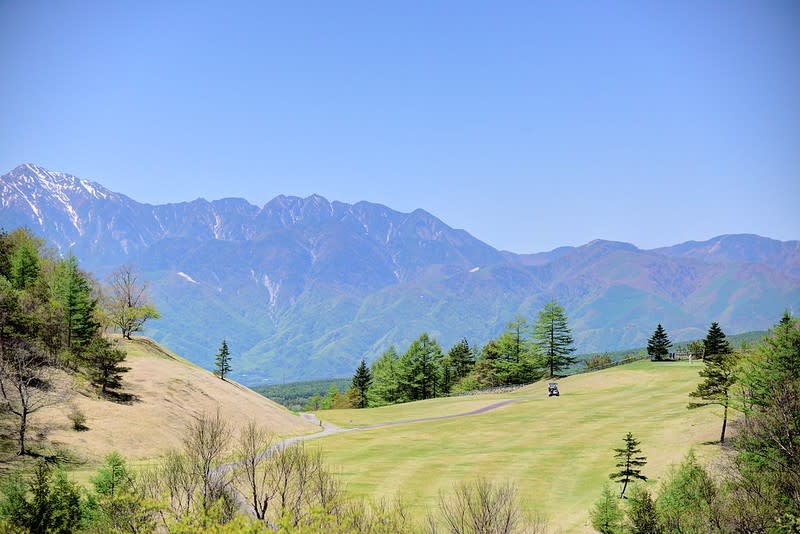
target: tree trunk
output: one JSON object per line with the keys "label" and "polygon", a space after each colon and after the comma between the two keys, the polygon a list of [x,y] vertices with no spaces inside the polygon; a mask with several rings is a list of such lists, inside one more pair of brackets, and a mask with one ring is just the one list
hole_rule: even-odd
{"label": "tree trunk", "polygon": [[623,482],[623,487],[621,491],[619,499],[620,498],[621,500],[624,496],[624,494],[628,484],[628,478],[625,478]]}
{"label": "tree trunk", "polygon": [[720,444],[724,444],[725,435],[727,422],[727,418],[728,406],[726,402],[724,405],[724,412],[722,429],[721,431]]}
{"label": "tree trunk", "polygon": [[17,454],[21,456],[26,454],[25,444],[25,440],[27,417],[27,411],[23,409],[22,414],[20,418],[20,423],[18,440],[19,446],[18,452]]}

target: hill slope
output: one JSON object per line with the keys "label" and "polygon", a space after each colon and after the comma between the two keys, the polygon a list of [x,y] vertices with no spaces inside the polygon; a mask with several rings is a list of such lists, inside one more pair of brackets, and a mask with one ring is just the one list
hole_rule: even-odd
{"label": "hill slope", "polygon": [[[235,431],[252,418],[276,434],[285,436],[315,432],[318,428],[264,397],[234,382],[220,380],[212,374],[173,354],[146,338],[135,338],[122,343],[122,348],[128,352],[127,364],[131,370],[123,378],[124,392],[135,397],[128,403],[119,403],[101,399],[84,388],[82,393],[77,392],[67,404],[51,407],[37,414],[33,422],[34,426],[49,428],[48,439],[55,444],[60,444],[76,452],[90,463],[100,460],[111,451],[118,451],[131,460],[152,459],[172,447],[178,446],[186,426],[193,417],[204,412],[213,413],[217,408]],[[72,406],[76,406],[86,414],[88,430],[79,432],[73,430],[67,416]]]}

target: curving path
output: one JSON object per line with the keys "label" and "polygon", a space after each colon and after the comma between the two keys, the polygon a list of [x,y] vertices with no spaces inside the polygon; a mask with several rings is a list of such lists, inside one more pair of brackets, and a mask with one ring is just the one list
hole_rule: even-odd
{"label": "curving path", "polygon": [[498,409],[518,401],[518,399],[509,399],[493,403],[471,411],[457,414],[391,421],[360,426],[343,428],[321,420],[315,415],[311,413],[301,413],[300,416],[312,423],[319,424],[322,428],[321,432],[284,439],[278,442],[273,447],[284,447],[296,443],[339,433],[358,431],[384,427],[451,419],[481,414]]}

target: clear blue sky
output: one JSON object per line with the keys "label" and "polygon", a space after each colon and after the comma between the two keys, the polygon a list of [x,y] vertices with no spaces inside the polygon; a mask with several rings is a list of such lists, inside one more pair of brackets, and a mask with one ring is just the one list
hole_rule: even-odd
{"label": "clear blue sky", "polygon": [[750,232],[780,239],[800,239],[800,3],[792,1],[669,2],[233,2],[52,2],[0,0],[0,174],[26,161],[89,178],[142,202],[157,203],[238,196],[260,205],[279,194],[306,196],[315,192],[333,200],[379,202],[405,212],[421,207],[498,248],[530,253],[599,238],[628,241],[647,248],[728,233]]}

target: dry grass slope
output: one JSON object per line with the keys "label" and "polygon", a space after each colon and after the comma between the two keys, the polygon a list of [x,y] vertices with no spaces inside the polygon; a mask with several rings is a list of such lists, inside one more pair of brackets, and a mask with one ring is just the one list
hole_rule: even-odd
{"label": "dry grass slope", "polygon": [[[99,398],[88,385],[79,385],[69,403],[49,408],[37,414],[34,423],[38,428],[46,427],[49,441],[56,445],[72,450],[90,465],[98,462],[111,451],[117,451],[131,460],[141,462],[156,458],[169,448],[179,445],[184,429],[193,416],[218,409],[235,431],[249,420],[254,419],[277,435],[286,436],[316,432],[318,428],[270,400],[234,382],[221,380],[209,372],[168,351],[145,337],[121,342],[122,348],[128,352],[127,364],[131,370],[123,376],[124,391],[133,398],[125,402],[115,402]],[[73,431],[68,415],[72,407],[77,407],[86,415],[88,431]]]}

